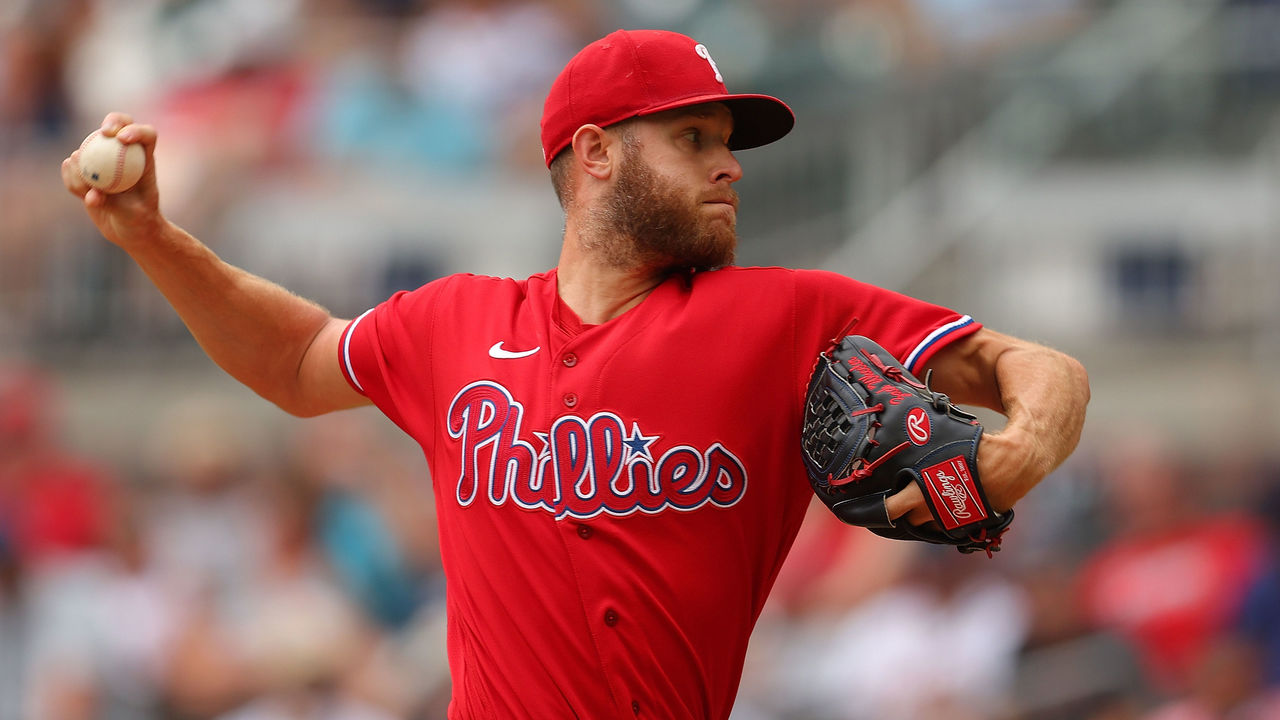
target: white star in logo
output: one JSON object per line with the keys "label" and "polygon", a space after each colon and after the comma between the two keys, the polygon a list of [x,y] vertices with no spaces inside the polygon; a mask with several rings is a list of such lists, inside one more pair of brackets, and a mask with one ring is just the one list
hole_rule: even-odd
{"label": "white star in logo", "polygon": [[549,433],[545,432],[534,431],[533,434],[536,438],[542,442],[542,447],[538,452],[538,458],[540,459],[549,455],[550,453]]}

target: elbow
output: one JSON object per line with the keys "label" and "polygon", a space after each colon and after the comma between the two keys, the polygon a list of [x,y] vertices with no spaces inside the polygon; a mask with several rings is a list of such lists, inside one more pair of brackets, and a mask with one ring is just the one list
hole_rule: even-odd
{"label": "elbow", "polygon": [[278,403],[275,405],[288,414],[294,417],[304,419],[316,417],[325,413],[326,411],[322,409],[297,405]]}
{"label": "elbow", "polygon": [[1043,347],[1042,350],[1046,355],[1045,369],[1054,368],[1046,378],[1050,378],[1060,393],[1064,402],[1077,406],[1082,412],[1091,399],[1091,390],[1089,374],[1083,363],[1076,358],[1059,350]]}
{"label": "elbow", "polygon": [[295,394],[286,394],[278,392],[268,392],[255,388],[251,388],[261,397],[289,415],[299,418],[312,418],[326,413],[328,409],[320,407],[312,402],[307,402],[305,398]]}
{"label": "elbow", "polygon": [[1070,381],[1071,386],[1077,389],[1083,405],[1087,405],[1091,398],[1091,389],[1089,375],[1087,370],[1083,364],[1076,358],[1069,356],[1064,356],[1066,365],[1066,371]]}
{"label": "elbow", "polygon": [[353,393],[341,396],[316,392],[305,392],[299,389],[286,395],[278,395],[267,397],[277,407],[291,416],[305,419],[362,406],[369,404],[366,399]]}
{"label": "elbow", "polygon": [[299,398],[286,399],[276,398],[271,401],[279,408],[291,416],[304,419],[311,418],[326,414],[337,408],[314,402],[309,402]]}

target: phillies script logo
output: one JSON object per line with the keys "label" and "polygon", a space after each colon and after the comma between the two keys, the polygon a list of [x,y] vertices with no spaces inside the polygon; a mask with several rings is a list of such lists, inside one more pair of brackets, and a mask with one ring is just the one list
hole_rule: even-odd
{"label": "phillies script logo", "polygon": [[524,408],[504,386],[490,381],[479,381],[462,388],[451,402],[447,416],[449,436],[461,443],[462,466],[457,481],[457,500],[462,507],[470,506],[481,494],[495,507],[510,502],[522,508],[542,510],[559,519],[566,517],[589,518],[605,512],[619,517],[639,512],[654,514],[668,509],[688,511],[710,504],[725,508],[736,504],[746,491],[747,471],[740,460],[718,442],[703,450],[686,445],[672,446],[656,458],[652,447],[660,436],[644,434],[634,421],[628,431],[621,417],[603,411],[588,418],[568,415],[557,418],[548,431],[530,433],[541,443],[539,447],[521,437]]}
{"label": "phillies script logo", "polygon": [[938,510],[941,521],[947,529],[952,530],[985,518],[986,513],[977,499],[977,490],[967,465],[962,457],[958,456],[924,469],[922,473],[927,488]]}

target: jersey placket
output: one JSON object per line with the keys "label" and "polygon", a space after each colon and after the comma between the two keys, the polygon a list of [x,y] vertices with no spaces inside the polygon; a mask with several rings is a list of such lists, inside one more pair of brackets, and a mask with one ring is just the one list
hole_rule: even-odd
{"label": "jersey placket", "polygon": [[[638,717],[641,713],[641,705],[636,693],[628,691],[619,681],[619,668],[625,668],[627,620],[626,607],[621,598],[606,589],[607,581],[600,576],[599,568],[608,563],[602,558],[612,552],[610,515],[602,512],[589,517],[564,516],[557,521],[569,560],[578,579],[578,593],[588,632],[593,641],[602,673],[621,717]],[[570,337],[556,350],[550,370],[549,414],[553,422],[564,415],[574,415],[589,424],[594,414],[606,409],[598,407],[589,385],[601,370],[591,362],[590,342],[583,342],[590,329],[585,332],[564,333]],[[561,490],[565,497],[575,493],[575,481],[563,478]]]}

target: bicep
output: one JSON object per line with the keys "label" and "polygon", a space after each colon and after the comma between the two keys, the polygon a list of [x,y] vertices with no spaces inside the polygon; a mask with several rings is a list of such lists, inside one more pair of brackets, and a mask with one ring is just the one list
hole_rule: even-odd
{"label": "bicep", "polygon": [[370,404],[369,400],[354,389],[347,380],[340,367],[340,345],[348,320],[330,318],[313,339],[303,356],[298,373],[299,387],[302,400],[299,415],[316,415]]}

